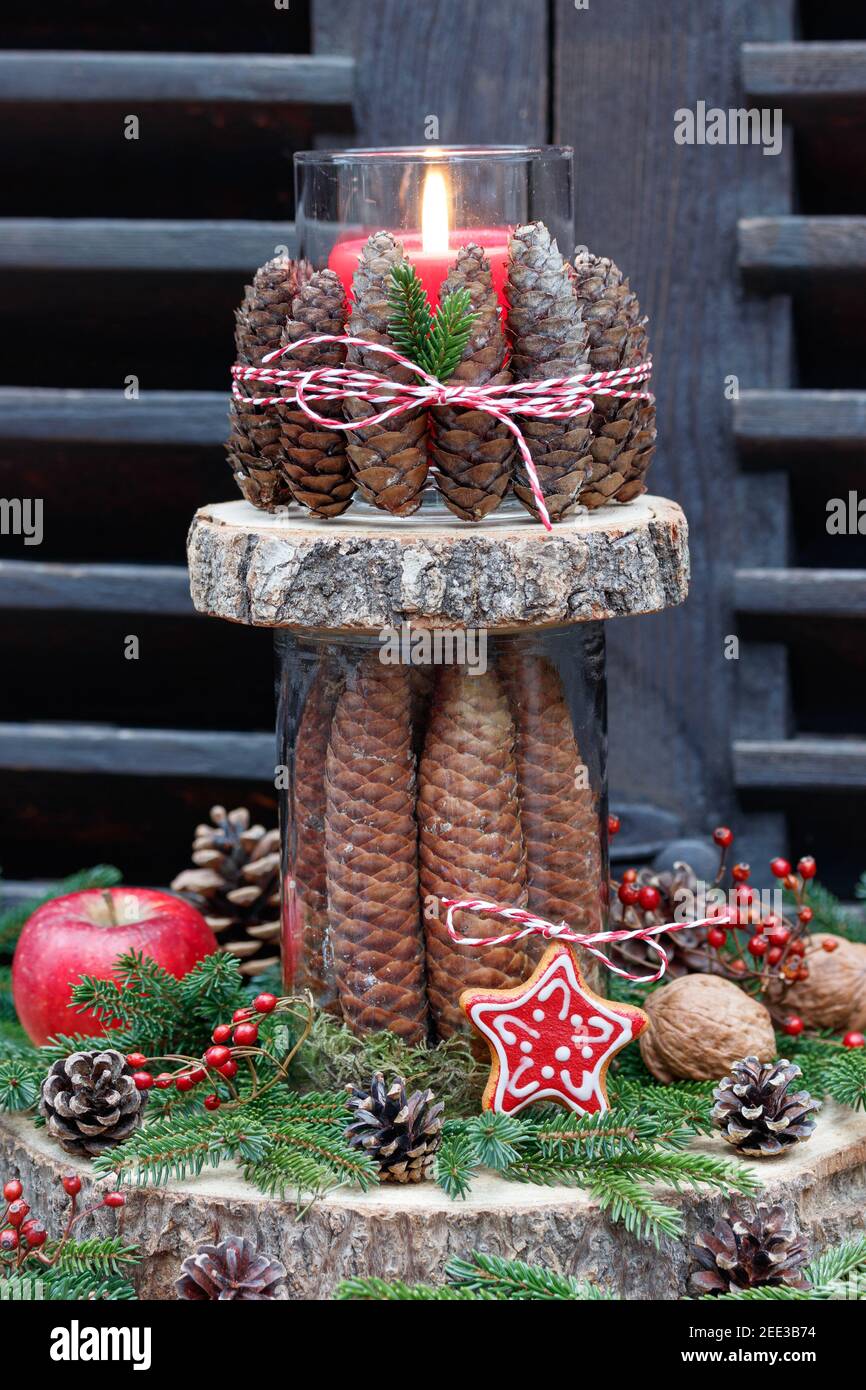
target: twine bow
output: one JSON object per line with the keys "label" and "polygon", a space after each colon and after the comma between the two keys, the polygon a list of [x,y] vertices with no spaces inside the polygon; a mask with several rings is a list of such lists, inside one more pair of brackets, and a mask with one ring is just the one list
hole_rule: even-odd
{"label": "twine bow", "polygon": [[[594,393],[629,399],[653,400],[651,392],[625,389],[646,382],[652,371],[651,357],[634,366],[611,372],[594,372],[534,382],[480,386],[443,383],[394,350],[358,337],[324,334],[308,337],[265,355],[261,368],[236,364],[232,369],[234,398],[256,406],[297,405],[318,427],[348,431],[381,424],[409,409],[444,405],[484,411],[503,423],[514,436],[522,458],[541,521],[549,533],[552,528],[537,470],[524,434],[514,417],[518,414],[532,419],[568,419],[591,413]],[[381,374],[346,365],[308,368],[267,367],[271,363],[305,346],[336,343],[373,350],[421,378],[417,384],[394,383]],[[383,409],[362,420],[342,422],[318,413],[314,405],[341,401],[355,397]],[[246,398],[238,385],[244,381],[272,384],[291,394]]]}
{"label": "twine bow", "polygon": [[[635,983],[648,984],[657,982],[665,973],[668,963],[667,952],[654,938],[662,934],[713,925],[723,926],[729,923],[729,918],[724,915],[679,923],[663,923],[635,929],[618,929],[588,934],[576,933],[564,923],[554,924],[521,908],[492,902],[482,899],[467,898],[458,900],[442,899],[442,904],[446,909],[445,925],[451,940],[459,945],[479,948],[508,944],[532,935],[540,935],[549,940],[562,940],[586,949],[616,974]],[[598,947],[599,943],[606,944],[628,940],[644,940],[660,959],[658,969],[654,974],[639,976],[615,965]],[[472,911],[523,924],[515,930],[490,937],[467,937],[460,934],[454,925],[454,914],[460,911]]]}

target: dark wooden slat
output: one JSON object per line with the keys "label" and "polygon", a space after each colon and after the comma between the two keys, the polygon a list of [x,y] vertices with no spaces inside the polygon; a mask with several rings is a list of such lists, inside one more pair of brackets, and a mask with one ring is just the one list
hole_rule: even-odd
{"label": "dark wooden slat", "polygon": [[1,723],[0,728],[0,769],[32,772],[83,773],[122,775],[259,779],[272,785],[276,760],[274,735],[265,733],[203,732],[189,730],[124,728],[112,725],[78,724],[27,724]]}
{"label": "dark wooden slat", "polygon": [[735,573],[735,605],[740,612],[761,615],[818,616],[825,617],[866,617],[866,570],[782,569],[755,569],[738,569]]}
{"label": "dark wooden slat", "polygon": [[295,246],[295,228],[291,222],[73,219],[0,219],[0,268],[43,270],[144,270],[222,272],[251,272],[276,253],[276,247]]}
{"label": "dark wooden slat", "polygon": [[193,613],[187,569],[182,566],[41,563],[43,562],[17,561],[0,561],[0,609],[102,611],[159,615],[188,615]]}
{"label": "dark wooden slat", "polygon": [[278,103],[328,105],[351,105],[354,87],[354,62],[349,57],[282,55],[194,53],[99,52],[28,50],[0,52],[0,92],[5,102],[161,102]]}
{"label": "dark wooden slat", "polygon": [[155,391],[142,393],[137,399],[128,399],[122,391],[0,387],[0,440],[58,441],[69,443],[111,443],[210,446],[222,444],[227,436],[228,394],[219,392],[179,392]]}
{"label": "dark wooden slat", "polygon": [[799,738],[791,740],[737,740],[733,746],[734,776],[739,789],[793,790],[802,789],[839,791],[846,790],[866,790],[866,741],[856,739]]}
{"label": "dark wooden slat", "polygon": [[866,217],[841,217],[783,216],[740,219],[738,226],[738,258],[741,271],[747,277],[777,285],[795,283],[807,275],[824,274],[866,274]]}
{"label": "dark wooden slat", "polygon": [[774,44],[748,43],[743,45],[741,55],[743,87],[748,96],[759,101],[782,103],[786,111],[839,101],[866,101],[866,42],[791,42]]}
{"label": "dark wooden slat", "polygon": [[814,454],[818,446],[823,456],[829,451],[866,450],[866,391],[781,390],[775,391],[747,390],[742,392],[734,405],[734,430],[738,445],[747,454],[779,451]]}

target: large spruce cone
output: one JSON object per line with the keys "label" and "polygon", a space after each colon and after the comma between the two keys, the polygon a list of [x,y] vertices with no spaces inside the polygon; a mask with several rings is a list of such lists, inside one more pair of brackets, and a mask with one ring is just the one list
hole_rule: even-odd
{"label": "large spruce cone", "polygon": [[[320,428],[300,409],[281,405],[276,409],[281,427],[282,463],[293,499],[321,517],[338,516],[349,507],[355,489],[346,452],[346,431]],[[313,273],[311,279],[299,287],[281,337],[282,347],[312,336],[343,334],[347,313],[347,305],[342,283],[332,270]],[[335,343],[304,346],[280,360],[284,367],[325,367],[343,365],[346,349]],[[343,421],[343,412],[339,402],[319,404],[317,413]]]}
{"label": "large spruce cone", "polygon": [[325,767],[332,720],[341,682],[339,674],[326,659],[318,668],[307,693],[297,733],[294,769],[295,885],[299,907],[299,928],[297,987],[311,989],[319,1006],[339,1012],[334,993],[333,964],[325,960],[328,916],[325,853],[325,818],[326,808]]}
{"label": "large spruce cone", "polygon": [[[365,428],[361,424],[349,434],[348,455],[361,498],[378,508],[400,516],[409,515],[418,509],[428,470],[426,410],[410,410],[382,424]],[[388,297],[392,287],[391,271],[405,263],[402,244],[384,230],[369,237],[353,280],[353,303],[347,333],[390,348],[394,346],[387,329],[391,312]],[[399,383],[417,383],[418,377],[379,353],[363,348],[351,347],[346,360]],[[358,398],[346,400],[344,411],[347,420],[362,422],[364,418],[379,413],[378,408]]]}
{"label": "large spruce cone", "polygon": [[111,1049],[75,1052],[53,1064],[42,1085],[38,1112],[46,1119],[48,1133],[70,1153],[85,1156],[95,1156],[125,1140],[140,1126],[147,1100],[147,1092],[136,1088],[132,1068],[121,1053]]}
{"label": "large spruce cone", "polygon": [[[543,222],[518,227],[509,242],[509,263],[506,293],[510,307],[506,328],[514,349],[510,367],[516,381],[541,380],[578,374],[588,370],[588,340],[567,264]],[[591,471],[591,433],[586,416],[563,420],[527,420],[522,425],[538,474],[550,518],[554,522],[561,520],[577,507],[579,494]],[[515,457],[514,493],[534,516],[537,508],[520,454]]]}
{"label": "large spruce cone", "polygon": [[[279,468],[280,428],[275,411],[268,407],[254,407],[253,398],[280,394],[272,385],[241,382],[240,387],[247,401],[232,400],[230,408],[230,435],[226,445],[228,461],[240,490],[247,500],[260,509],[271,510],[290,502],[291,495]],[[310,263],[280,256],[269,261],[258,270],[236,314],[235,338],[237,363],[259,367],[264,357],[280,345],[282,331],[298,289],[312,274]]]}
{"label": "large spruce cone", "polygon": [[[464,520],[478,521],[498,507],[509,486],[516,441],[507,427],[485,411],[436,407],[432,413],[433,429],[432,453],[437,467],[435,480],[447,507]],[[471,310],[478,315],[461,361],[449,381],[459,385],[494,385],[510,383],[511,374],[503,369],[506,353],[506,342],[496,293],[493,286],[489,260],[478,246],[470,244],[462,248],[440,291],[443,300],[458,290],[469,290]]]}
{"label": "large spruce cone", "polygon": [[816,1122],[813,1112],[820,1110],[820,1102],[813,1100],[807,1091],[789,1092],[790,1085],[801,1073],[801,1068],[785,1059],[765,1064],[751,1056],[733,1064],[730,1074],[723,1079],[713,1093],[716,1102],[711,1113],[713,1124],[740,1154],[761,1157],[776,1156],[813,1134]]}
{"label": "large spruce cone", "polygon": [[[468,988],[504,988],[520,984],[532,968],[521,944],[484,948],[462,948],[449,940],[444,913],[435,900],[477,896],[499,903],[527,906],[526,857],[521,828],[515,756],[515,729],[502,685],[494,672],[473,675],[458,667],[445,667],[439,672],[419,774],[418,814],[421,891],[425,901],[428,995],[440,1038],[468,1028],[458,1002],[461,991]],[[494,920],[462,911],[455,921],[460,932],[469,937],[495,935]]]}
{"label": "large spruce cone", "polygon": [[[516,754],[522,826],[527,856],[528,905],[531,911],[554,923],[565,921],[573,930],[585,933],[601,930],[603,879],[598,803],[578,746],[563,686],[556,668],[544,657],[521,649],[510,652],[501,660],[517,732]],[[542,953],[549,943],[537,936],[526,943],[531,956]],[[581,962],[584,973],[596,973],[592,957],[583,952]]]}
{"label": "large spruce cone", "polygon": [[730,1207],[712,1229],[699,1233],[692,1247],[692,1253],[698,1267],[689,1280],[689,1292],[696,1297],[708,1294],[720,1294],[769,1285],[783,1285],[803,1290],[811,1287],[802,1270],[809,1257],[808,1243],[782,1205],[758,1204],[752,1208],[745,1205],[741,1211]]}
{"label": "large spruce cone", "polygon": [[219,1243],[203,1245],[191,1256],[184,1260],[175,1287],[179,1299],[193,1301],[249,1301],[284,1300],[287,1296],[285,1288],[286,1269],[280,1262],[258,1253],[251,1241],[243,1237],[231,1235]]}
{"label": "large spruce cone", "polygon": [[381,1182],[416,1183],[431,1177],[437,1151],[441,1144],[443,1103],[434,1103],[433,1090],[419,1091],[407,1097],[405,1082],[397,1077],[386,1090],[383,1073],[375,1073],[368,1088],[346,1085],[349,1096],[347,1104],[354,1117],[344,1134],[353,1148],[361,1149],[379,1163]]}
{"label": "large spruce cone", "polygon": [[427,1039],[427,1019],[417,862],[417,829],[414,814],[416,781],[411,722],[411,698],[408,668],[382,665],[375,651],[365,656],[348,680],[334,711],[326,767],[325,857],[329,920],[328,936],[339,1000],[346,1024],[358,1034],[389,1029],[414,1044]]}
{"label": "large spruce cone", "polygon": [[279,963],[279,831],[251,823],[250,811],[242,806],[228,812],[222,805],[210,809],[210,823],[196,826],[192,857],[194,868],[182,871],[171,883],[172,890],[187,896],[201,912],[218,939],[221,948],[239,957],[242,975],[253,977]]}
{"label": "large spruce cone", "polygon": [[[579,498],[583,505],[594,508],[615,500],[623,503],[646,491],[645,477],[655,451],[656,427],[655,404],[607,396],[595,396],[595,410],[592,417],[592,473]],[[641,316],[639,301],[615,263],[581,248],[575,256],[573,275],[576,294],[589,335],[589,359],[592,371],[612,371],[637,365],[649,355],[646,317]]]}

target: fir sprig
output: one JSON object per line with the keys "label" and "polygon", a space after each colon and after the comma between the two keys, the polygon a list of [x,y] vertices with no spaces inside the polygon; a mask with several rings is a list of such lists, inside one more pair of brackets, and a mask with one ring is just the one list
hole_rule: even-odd
{"label": "fir sprig", "polygon": [[471,307],[471,295],[468,289],[459,289],[441,300],[435,312],[431,313],[428,297],[413,265],[406,263],[391,270],[392,284],[388,298],[391,312],[388,324],[388,333],[395,347],[425,371],[443,383],[450,378],[461,360],[472,333],[473,326],[479,316]]}
{"label": "fir sprig", "polygon": [[611,1297],[602,1288],[588,1281],[580,1281],[538,1265],[473,1251],[468,1259],[454,1258],[445,1267],[447,1283],[439,1286],[407,1284],[401,1281],[388,1282],[380,1279],[360,1278],[345,1281],[338,1287],[336,1298],[343,1301],[599,1301]]}
{"label": "fir sprig", "polygon": [[714,1298],[724,1301],[817,1301],[839,1300],[866,1301],[866,1237],[843,1242],[820,1255],[804,1268],[803,1274],[809,1285],[808,1289],[799,1289],[786,1285],[760,1285],[746,1289],[734,1290],[718,1295],[706,1295],[701,1301]]}

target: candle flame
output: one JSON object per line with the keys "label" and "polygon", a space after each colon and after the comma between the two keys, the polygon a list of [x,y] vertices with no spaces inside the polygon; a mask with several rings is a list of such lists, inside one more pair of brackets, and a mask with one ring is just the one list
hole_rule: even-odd
{"label": "candle flame", "polygon": [[449,251],[449,221],[448,192],[444,173],[437,169],[430,169],[426,175],[422,197],[422,248],[425,254],[440,255],[447,255]]}

